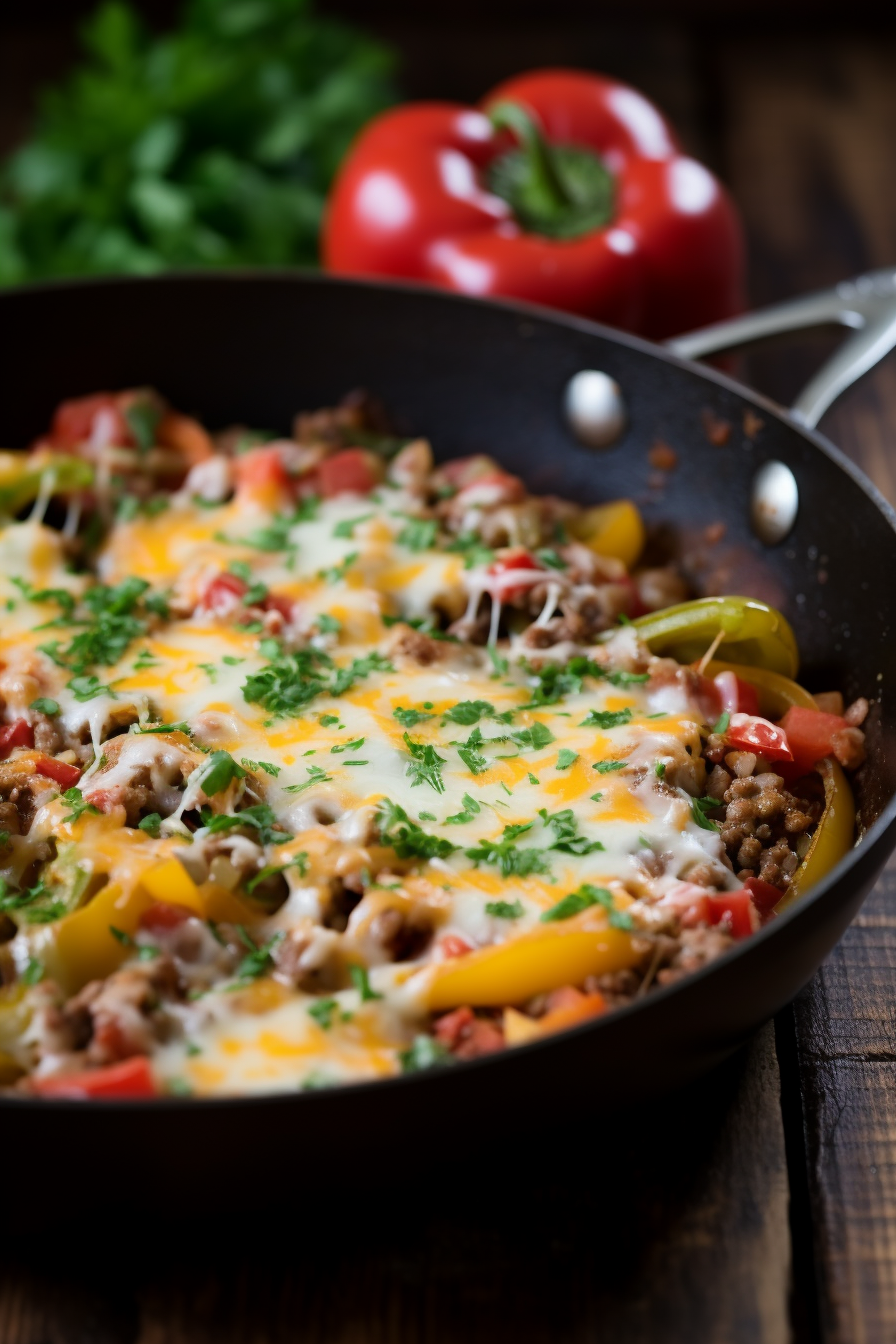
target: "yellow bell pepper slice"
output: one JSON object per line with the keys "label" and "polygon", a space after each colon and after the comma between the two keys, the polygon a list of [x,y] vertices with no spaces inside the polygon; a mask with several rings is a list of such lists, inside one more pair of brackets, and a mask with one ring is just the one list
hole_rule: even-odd
{"label": "yellow bell pepper slice", "polygon": [[[825,787],[825,809],[813,836],[808,852],[794,875],[786,895],[775,909],[783,909],[821,880],[852,848],[855,833],[856,807],[851,787],[842,768],[834,758],[828,758],[817,765]],[[810,693],[791,679],[766,669],[711,661],[705,673],[712,678],[720,671],[731,670],[741,679],[753,685],[758,693],[761,711],[772,719],[779,719],[792,706],[814,709],[816,705]]]}
{"label": "yellow bell pepper slice", "polygon": [[131,938],[137,932],[141,916],[156,902],[185,906],[200,918],[205,918],[205,906],[195,884],[177,860],[171,858],[148,870],[136,885],[125,892],[120,883],[110,882],[85,906],[46,929],[46,948],[41,950],[48,972],[69,993],[74,993],[90,980],[104,978],[113,972],[129,954],[129,948],[111,932],[112,927]]}
{"label": "yellow bell pepper slice", "polygon": [[600,555],[619,559],[630,569],[635,565],[644,547],[646,535],[644,524],[637,506],[631,500],[623,499],[590,508],[569,523],[569,533]]}
{"label": "yellow bell pepper slice", "polygon": [[205,917],[204,907],[197,886],[184,867],[175,857],[164,860],[141,875],[140,884],[155,901],[187,907],[201,918]]}
{"label": "yellow bell pepper slice", "polygon": [[569,985],[580,984],[586,977],[630,968],[642,961],[642,954],[634,949],[632,936],[625,931],[608,927],[578,924],[540,928],[503,944],[484,948],[439,964],[432,979],[428,996],[428,1007],[435,1012],[462,1005],[481,1006],[499,1006],[522,1002],[536,994]]}
{"label": "yellow bell pepper slice", "polygon": [[732,662],[770,670],[789,678],[796,676],[799,665],[797,645],[792,629],[783,614],[756,599],[734,596],[701,599],[647,614],[631,622],[653,653],[674,657],[681,663],[694,662],[702,656],[721,632],[723,636],[720,648]]}

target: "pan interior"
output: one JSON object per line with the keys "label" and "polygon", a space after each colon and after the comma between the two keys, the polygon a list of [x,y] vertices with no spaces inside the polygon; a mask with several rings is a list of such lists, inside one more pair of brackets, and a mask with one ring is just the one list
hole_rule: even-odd
{"label": "pan interior", "polygon": [[[7,389],[0,418],[3,445],[23,447],[44,427],[59,399],[108,388],[153,384],[176,405],[214,427],[240,422],[283,431],[297,410],[332,404],[353,388],[364,387],[384,402],[400,430],[429,436],[439,459],[486,451],[525,479],[531,490],[591,503],[627,495],[637,501],[649,526],[653,555],[678,557],[698,594],[731,592],[755,595],[783,610],[794,627],[803,659],[801,678],[811,690],[840,688],[848,701],[860,694],[875,700],[869,726],[869,759],[858,780],[861,822],[867,828],[896,792],[896,752],[888,707],[896,687],[896,588],[888,579],[896,567],[896,534],[890,519],[855,473],[847,472],[818,436],[800,430],[761,399],[729,381],[681,364],[654,346],[564,317],[396,286],[356,284],[290,272],[191,276],[65,285],[10,291],[0,297],[11,338],[6,357]],[[610,449],[588,449],[575,440],[563,416],[563,393],[570,378],[582,369],[597,369],[617,380],[627,407],[627,427]],[[793,530],[781,544],[765,547],[748,524],[755,472],[770,458],[786,463],[797,481],[800,507]],[[672,448],[677,466],[663,471],[650,463],[671,458],[652,452],[659,443]]]}

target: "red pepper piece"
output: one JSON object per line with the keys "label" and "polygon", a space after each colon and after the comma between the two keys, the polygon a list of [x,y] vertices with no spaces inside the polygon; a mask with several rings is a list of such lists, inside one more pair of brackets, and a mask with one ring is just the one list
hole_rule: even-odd
{"label": "red pepper piece", "polygon": [[775,886],[759,878],[752,877],[745,880],[744,889],[748,891],[759,914],[762,922],[766,922],[772,915],[776,906],[783,898],[783,893]]}
{"label": "red pepper piece", "polygon": [[379,482],[370,454],[366,450],[359,448],[350,448],[336,453],[322,461],[317,468],[317,477],[319,492],[325,499],[344,493],[368,494]]}
{"label": "red pepper piece", "polygon": [[77,784],[82,772],[80,768],[44,755],[37,758],[34,763],[36,773],[51,779],[60,785],[63,789],[67,789]]}
{"label": "red pepper piece", "polygon": [[82,1100],[97,1099],[132,1099],[158,1097],[159,1093],[149,1062],[144,1056],[136,1056],[120,1063],[76,1073],[33,1079],[30,1084],[31,1090],[41,1096]]}
{"label": "red pepper piece", "polygon": [[844,717],[814,709],[791,706],[780,723],[781,729],[785,732],[791,749],[795,766],[803,773],[812,771],[818,761],[833,753],[832,736],[847,727]]}
{"label": "red pepper piece", "polygon": [[280,450],[275,446],[266,447],[262,446],[251,449],[235,459],[235,473],[237,489],[252,493],[263,492],[269,490],[282,493],[291,492],[295,483],[287,470]]}
{"label": "red pepper piece", "polygon": [[532,575],[545,573],[544,568],[535,557],[525,550],[520,548],[496,559],[488,566],[487,574],[496,581],[489,584],[488,590],[493,598],[499,598],[503,601],[513,603],[526,594],[534,584],[532,580],[514,583],[513,577],[521,574]]}
{"label": "red pepper piece", "polygon": [[0,728],[0,759],[6,759],[14,748],[19,747],[33,748],[34,744],[33,729],[27,720],[19,719]]}
{"label": "red pepper piece", "polygon": [[793,761],[793,756],[787,734],[782,726],[776,725],[761,717],[740,713],[732,715],[726,734],[727,743],[734,748],[759,754],[771,761]]}
{"label": "red pepper piece", "polygon": [[448,934],[439,940],[439,946],[445,958],[453,958],[465,955],[472,951],[472,946],[459,936],[451,934]]}
{"label": "red pepper piece", "polygon": [[51,445],[58,450],[73,451],[82,444],[91,441],[95,434],[103,444],[112,443],[127,447],[134,442],[122,409],[119,396],[112,393],[98,393],[85,397],[64,401],[57,408],[54,414],[48,439]]}
{"label": "red pepper piece", "polygon": [[194,911],[185,907],[164,902],[156,902],[141,914],[139,921],[139,926],[148,932],[155,934],[166,932],[178,927],[188,919],[195,916]]}
{"label": "red pepper piece", "polygon": [[234,611],[248,590],[248,584],[237,576],[228,572],[222,572],[209,582],[204,591],[201,599],[202,605],[219,616],[225,616]]}
{"label": "red pepper piece", "polygon": [[617,81],[580,70],[540,70],[509,80],[484,98],[482,112],[451,103],[408,104],[376,117],[354,143],[333,186],[323,233],[323,251],[326,268],[343,274],[404,276],[475,295],[506,295],[560,308],[660,338],[731,315],[743,307],[743,237],[736,210],[717,180],[699,164],[681,153],[671,126],[641,93]]}
{"label": "red pepper piece", "polygon": [[756,931],[759,923],[758,914],[749,890],[740,890],[712,895],[708,898],[707,911],[710,924],[723,924],[735,939],[746,937]]}

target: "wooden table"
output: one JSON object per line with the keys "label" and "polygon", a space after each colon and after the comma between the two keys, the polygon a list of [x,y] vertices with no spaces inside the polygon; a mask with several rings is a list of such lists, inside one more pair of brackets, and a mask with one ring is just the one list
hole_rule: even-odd
{"label": "wooden table", "polygon": [[[351,1200],[328,1210],[316,1199],[206,1227],[193,1218],[188,1190],[158,1191],[160,1212],[169,1208],[178,1227],[165,1238],[118,1226],[58,1237],[49,1213],[45,1233],[19,1244],[8,1210],[0,1299],[0,1344],[287,1344],[496,1344],[781,1344],[790,1339],[838,1344],[891,1344],[896,1338],[896,865],[891,865],[851,929],[793,1007],[759,1033],[746,1053],[697,1086],[620,1127],[568,1116],[562,1137],[533,1135],[525,1162],[480,1116],[481,1155],[451,1179],[402,1169],[400,1141],[383,1159],[395,1172],[386,1203]],[[604,68],[641,86],[672,114],[690,147],[729,181],[749,224],[752,301],[761,304],[896,261],[896,39],[891,31],[829,25],[811,34],[782,23],[780,9],[765,5],[762,26],[750,27],[750,7],[734,6],[723,20],[699,3],[681,7],[687,18],[593,17],[593,6],[551,4],[552,22],[531,6],[477,9],[455,6],[378,5],[377,27],[406,53],[405,87],[413,94],[470,98],[515,69],[556,61]],[[896,502],[896,363],[895,357],[830,411],[822,426]],[[752,356],[746,371],[758,387],[786,403],[832,343],[823,336]],[[245,1191],[277,1180],[261,1134],[255,1149],[238,1155],[224,1178]],[[17,34],[18,73],[37,48]],[[0,103],[0,133],[21,111]],[[319,1160],[350,1164],[351,1155],[333,1153]]]}

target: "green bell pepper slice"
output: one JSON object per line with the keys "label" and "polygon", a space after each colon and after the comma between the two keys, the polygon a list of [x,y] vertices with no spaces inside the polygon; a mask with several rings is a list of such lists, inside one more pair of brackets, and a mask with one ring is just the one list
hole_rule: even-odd
{"label": "green bell pepper slice", "polygon": [[52,494],[65,494],[91,486],[94,478],[93,467],[81,458],[68,454],[44,453],[27,454],[23,452],[0,452],[0,515],[12,516],[39,496],[42,484],[49,473],[53,477]]}
{"label": "green bell pepper slice", "polygon": [[648,614],[631,622],[653,654],[669,656],[685,664],[700,660],[722,631],[719,653],[727,661],[766,669],[789,678],[795,677],[799,664],[797,645],[792,629],[784,616],[777,610],[753,598],[733,596],[700,599]]}

